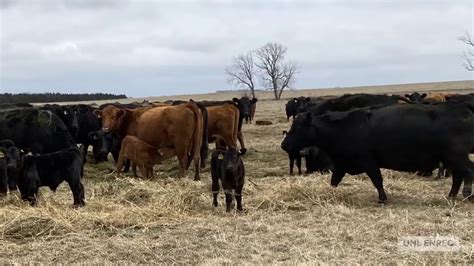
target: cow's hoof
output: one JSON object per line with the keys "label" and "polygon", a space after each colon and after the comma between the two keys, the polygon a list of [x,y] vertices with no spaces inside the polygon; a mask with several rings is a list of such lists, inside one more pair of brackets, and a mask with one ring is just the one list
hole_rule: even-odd
{"label": "cow's hoof", "polygon": [[246,148],[242,148],[241,150],[240,148],[240,153],[241,155],[245,155],[247,151],[247,149]]}

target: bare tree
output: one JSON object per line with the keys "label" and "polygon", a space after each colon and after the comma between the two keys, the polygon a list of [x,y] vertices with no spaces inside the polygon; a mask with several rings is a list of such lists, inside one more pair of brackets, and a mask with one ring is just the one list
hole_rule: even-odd
{"label": "bare tree", "polygon": [[255,76],[254,69],[253,52],[248,52],[233,58],[230,66],[226,68],[226,73],[228,76],[228,80],[227,78],[228,83],[232,84],[239,87],[244,87],[248,88],[251,92],[254,99],[255,97],[255,81],[254,83]]}
{"label": "bare tree", "polygon": [[474,41],[471,36],[467,31],[465,35],[458,38],[461,41],[465,43],[468,47],[466,52],[464,52],[465,64],[464,62],[465,68],[469,71],[474,71]]}
{"label": "bare tree", "polygon": [[258,59],[258,63],[255,64],[260,70],[262,74],[261,78],[265,86],[273,90],[275,99],[280,99],[283,90],[287,88],[291,88],[291,86],[294,81],[295,75],[297,71],[297,65],[292,62],[284,62],[287,51],[287,48],[278,43],[268,43],[257,50],[256,55]]}

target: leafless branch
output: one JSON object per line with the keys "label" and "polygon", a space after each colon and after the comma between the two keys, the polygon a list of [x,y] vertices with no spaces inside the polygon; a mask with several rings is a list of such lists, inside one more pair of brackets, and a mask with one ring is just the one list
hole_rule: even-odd
{"label": "leafless branch", "polygon": [[474,71],[474,41],[471,36],[467,31],[464,36],[459,37],[458,39],[467,45],[468,47],[466,52],[464,52],[464,57],[465,61],[464,64],[465,68],[469,71]]}
{"label": "leafless branch", "polygon": [[243,86],[249,89],[255,98],[255,85],[254,81],[255,77],[254,70],[253,52],[248,52],[233,58],[230,66],[226,68],[226,73],[228,77],[227,82],[236,86]]}
{"label": "leafless branch", "polygon": [[287,50],[287,48],[278,43],[268,43],[257,50],[256,54],[258,61],[255,66],[260,69],[261,75],[261,79],[265,86],[268,87],[274,91],[275,99],[279,99],[284,89],[290,87],[294,79],[294,76],[297,71],[297,67],[296,64],[288,62],[284,62]]}

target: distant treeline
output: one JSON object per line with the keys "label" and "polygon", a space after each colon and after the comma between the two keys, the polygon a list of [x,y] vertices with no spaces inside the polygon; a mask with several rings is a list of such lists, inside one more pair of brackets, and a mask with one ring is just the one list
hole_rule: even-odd
{"label": "distant treeline", "polygon": [[90,101],[97,100],[123,99],[128,97],[122,94],[118,95],[108,93],[76,94],[50,93],[22,93],[18,94],[4,93],[0,95],[0,103],[28,103],[51,102]]}

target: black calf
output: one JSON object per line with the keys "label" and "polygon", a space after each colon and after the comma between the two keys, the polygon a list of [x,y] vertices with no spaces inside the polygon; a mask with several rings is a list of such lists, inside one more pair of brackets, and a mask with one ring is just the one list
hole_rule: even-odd
{"label": "black calf", "polygon": [[12,191],[17,190],[17,181],[19,173],[20,167],[20,160],[21,162],[20,154],[20,149],[17,148],[11,140],[2,140],[0,143],[0,160],[4,161],[1,167],[2,174],[5,167],[6,171],[5,176],[1,175],[0,180],[0,193],[6,192],[5,187],[6,189],[5,181],[8,185],[8,190]]}
{"label": "black calf", "polygon": [[39,187],[43,186],[47,186],[54,192],[64,180],[68,183],[72,192],[75,206],[81,206],[85,205],[84,194],[84,187],[81,182],[81,178],[83,174],[83,160],[82,155],[79,149],[75,147],[72,147],[67,149],[52,153],[39,155],[25,155],[22,159],[21,173],[18,182],[18,187],[21,193],[22,199],[29,201],[32,205],[36,204],[36,198]]}
{"label": "black calf", "polygon": [[245,176],[245,170],[241,155],[236,149],[231,149],[229,150],[217,150],[212,153],[211,164],[212,185],[213,199],[213,204],[216,208],[218,205],[217,198],[220,187],[219,186],[219,179],[221,180],[225,195],[226,201],[226,210],[228,213],[231,209],[232,199],[232,190],[234,190],[236,202],[237,202],[237,210],[242,212],[242,192]]}

